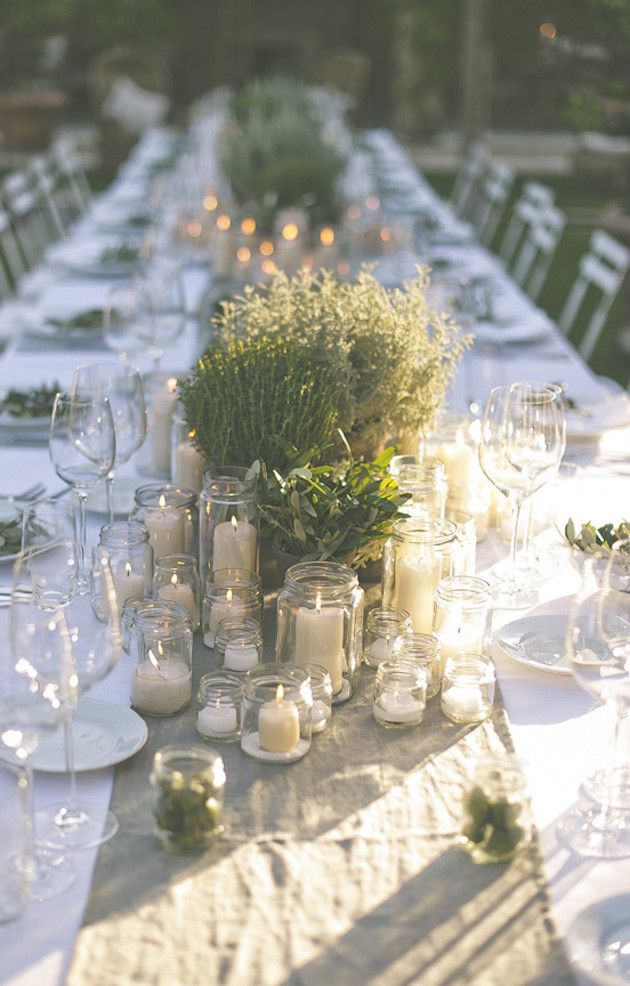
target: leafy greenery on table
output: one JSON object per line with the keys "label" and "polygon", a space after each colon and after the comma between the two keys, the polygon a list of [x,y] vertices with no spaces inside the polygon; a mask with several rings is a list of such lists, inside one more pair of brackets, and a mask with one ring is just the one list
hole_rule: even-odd
{"label": "leafy greenery on table", "polygon": [[486,855],[496,861],[506,860],[514,855],[527,835],[521,823],[524,804],[519,800],[509,800],[504,797],[491,797],[479,786],[475,786],[464,798],[464,807],[469,818],[463,830],[464,838],[475,846],[481,847]]}
{"label": "leafy greenery on table", "polygon": [[283,476],[276,471],[269,475],[261,494],[260,510],[263,536],[270,537],[276,551],[287,553],[305,561],[335,559],[360,567],[381,555],[384,541],[391,534],[393,523],[403,517],[399,509],[409,498],[409,494],[401,493],[387,467],[397,449],[389,448],[372,462],[354,461],[340,468],[332,466],[298,466]]}
{"label": "leafy greenery on table", "polygon": [[583,524],[578,532],[574,522],[571,518],[565,526],[565,537],[571,547],[590,554],[599,555],[608,553],[615,543],[622,539],[630,537],[630,521],[623,521],[617,526],[611,523],[597,527],[590,523]]}
{"label": "leafy greenery on table", "polygon": [[0,557],[4,556],[17,554],[20,551],[22,542],[22,521],[21,513],[18,517],[4,521],[0,521]]}
{"label": "leafy greenery on table", "polygon": [[56,381],[49,387],[45,385],[27,390],[10,389],[0,401],[0,411],[15,419],[30,419],[43,417],[51,414],[55,397],[61,388]]}
{"label": "leafy greenery on table", "polygon": [[87,310],[69,318],[61,319],[48,318],[47,320],[50,325],[54,326],[59,333],[83,332],[96,330],[102,328],[103,320],[103,312],[101,308]]}
{"label": "leafy greenery on table", "polygon": [[118,246],[105,248],[100,255],[99,260],[100,264],[128,264],[136,262],[139,258],[140,254],[140,246],[127,243],[124,243]]}

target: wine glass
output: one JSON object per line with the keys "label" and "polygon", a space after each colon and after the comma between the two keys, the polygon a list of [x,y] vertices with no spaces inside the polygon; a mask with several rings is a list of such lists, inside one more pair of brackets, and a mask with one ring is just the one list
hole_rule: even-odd
{"label": "wine glass", "polygon": [[114,287],[109,291],[103,313],[103,335],[106,345],[117,354],[119,360],[123,363],[145,351],[145,346],[136,333],[136,323],[139,316],[138,309],[138,294],[136,282]]}
{"label": "wine glass", "polygon": [[58,393],[55,399],[51,419],[49,442],[49,453],[52,464],[60,478],[76,491],[79,509],[79,562],[78,591],[83,594],[88,592],[89,586],[85,565],[86,535],[86,502],[90,489],[112,469],[115,457],[115,433],[112,412],[107,397],[83,398],[75,397],[70,394]]}
{"label": "wine glass", "polygon": [[521,608],[534,605],[538,597],[537,588],[520,578],[517,557],[519,524],[523,502],[553,477],[560,465],[566,442],[563,407],[557,386],[543,384],[519,382],[492,388],[486,406],[482,423],[479,457],[482,470],[493,485],[513,503],[513,515],[509,575],[498,580],[495,573],[495,605],[506,608]]}
{"label": "wine glass", "polygon": [[181,270],[169,265],[156,264],[154,268],[148,270],[138,285],[138,317],[133,328],[137,338],[143,342],[146,350],[153,361],[155,371],[159,371],[165,347],[173,342],[183,333],[186,322],[186,311],[184,285]]}
{"label": "wine glass", "polygon": [[615,725],[611,756],[605,767],[586,779],[583,788],[593,803],[575,807],[563,818],[558,827],[558,836],[581,855],[605,859],[630,857],[630,767],[623,735],[624,727],[623,721],[630,706],[630,540],[624,539],[614,545],[607,560],[597,556],[583,556],[581,585],[571,607],[565,641],[566,653],[570,660],[573,673],[580,686],[608,706]]}
{"label": "wine glass", "polygon": [[[108,558],[103,554],[100,559],[101,570],[99,577],[103,623],[95,617],[89,597],[77,595],[64,610],[71,643],[75,686],[77,696],[83,695],[114,668],[121,651],[120,615]],[[37,813],[36,819],[38,830],[51,846],[70,849],[81,849],[96,846],[108,840],[118,831],[119,821],[111,810],[96,816],[90,806],[78,801],[75,764],[73,718],[69,717],[64,724],[66,766],[69,777],[68,796],[64,802],[50,806]]]}
{"label": "wine glass", "polygon": [[70,502],[47,499],[42,499],[25,505],[22,517],[22,550],[37,549],[29,554],[32,589],[37,604],[43,609],[53,609],[67,604],[76,593],[78,588],[78,549],[75,512]]}
{"label": "wine glass", "polygon": [[72,388],[72,394],[83,399],[90,395],[108,398],[112,414],[115,433],[115,453],[114,464],[106,475],[108,509],[110,524],[114,519],[114,491],[115,469],[127,462],[145,441],[147,433],[147,418],[143,380],[140,371],[130,365],[113,362],[100,362],[77,367],[74,372]]}

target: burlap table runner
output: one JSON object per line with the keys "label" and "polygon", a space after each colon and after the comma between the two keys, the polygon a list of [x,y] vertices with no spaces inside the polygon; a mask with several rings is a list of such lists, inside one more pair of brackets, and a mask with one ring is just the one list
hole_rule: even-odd
{"label": "burlap table runner", "polygon": [[[294,765],[268,765],[248,759],[235,744],[220,745],[226,768],[226,835],[210,853],[194,858],[164,854],[153,839],[148,778],[154,751],[166,743],[200,741],[194,727],[194,709],[174,719],[149,719],[149,741],[142,751],[117,769],[112,805],[121,820],[120,833],[100,850],[90,900],[68,978],[70,986],[227,984],[231,986],[397,984],[546,984],[560,986],[574,981],[551,922],[538,843],[511,864],[475,866],[457,845],[461,786],[481,754],[510,746],[509,732],[499,694],[492,719],[474,728],[448,724],[433,699],[421,727],[405,732],[385,731],[374,722],[371,711],[372,673],[361,668],[350,702],[334,711],[332,726],[313,740],[312,750]],[[194,649],[196,676],[212,667],[212,654],[199,641]]]}

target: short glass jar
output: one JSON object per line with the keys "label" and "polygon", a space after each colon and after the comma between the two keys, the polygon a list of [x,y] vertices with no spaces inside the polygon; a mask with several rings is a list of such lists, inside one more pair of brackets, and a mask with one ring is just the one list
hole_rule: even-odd
{"label": "short glass jar", "polygon": [[237,740],[240,736],[241,702],[243,682],[242,675],[222,670],[204,674],[200,680],[197,696],[198,708],[196,720],[197,731],[203,738],[215,741],[229,742]]}
{"label": "short glass jar", "polygon": [[462,843],[476,863],[501,862],[511,859],[531,841],[532,829],[531,810],[524,777],[517,758],[513,754],[505,753],[480,759],[468,784],[465,788],[463,799]]}
{"label": "short glass jar", "polygon": [[141,600],[150,595],[152,590],[153,566],[153,551],[149,541],[149,532],[144,525],[136,521],[116,521],[102,526],[99,536],[99,543],[92,553],[91,598],[94,612],[99,620],[104,621],[107,617],[102,579],[103,568],[100,561],[104,557],[108,558],[118,605],[121,610],[127,600]]}
{"label": "short glass jar", "polygon": [[476,571],[476,552],[477,538],[475,520],[472,514],[447,506],[445,517],[456,525],[458,542],[460,547],[460,561],[458,567],[461,575],[474,576]]}
{"label": "short glass jar", "polygon": [[193,635],[187,617],[182,615],[180,604],[161,601],[160,609],[141,611],[137,610],[131,626],[131,647],[135,646],[137,657],[137,665],[133,674],[131,686],[131,703],[138,712],[149,715],[166,716],[178,713],[189,704],[192,693],[192,645]]}
{"label": "short glass jar", "polygon": [[154,832],[164,849],[174,852],[192,852],[204,850],[212,845],[217,836],[223,832],[222,809],[226,776],[222,758],[207,748],[193,744],[165,746],[155,753],[150,780],[153,789],[152,808],[156,825]]}
{"label": "short glass jar", "polygon": [[375,607],[367,613],[365,622],[363,652],[363,664],[372,669],[377,668],[381,661],[391,658],[396,641],[400,635],[411,628],[411,619],[408,613],[400,610]]}
{"label": "short glass jar", "polygon": [[196,430],[188,426],[183,409],[179,405],[172,418],[171,465],[171,479],[174,484],[193,490],[197,494],[201,491],[204,473],[207,468],[207,464],[203,456],[195,445]]}
{"label": "short glass jar", "polygon": [[153,583],[153,593],[156,599],[163,599],[167,601],[179,603],[184,606],[188,614],[191,628],[194,632],[200,626],[200,588],[197,561],[193,555],[167,555],[158,560],[155,566],[155,571]]}
{"label": "short glass jar", "polygon": [[431,633],[436,590],[440,580],[454,573],[459,559],[459,545],[456,526],[449,520],[436,525],[420,522],[411,518],[394,523],[393,532],[384,545],[382,575],[382,606],[409,612],[414,633]]}
{"label": "short glass jar", "polygon": [[418,725],[424,717],[427,695],[427,682],[425,670],[419,666],[400,660],[382,661],[377,670],[373,693],[373,715],[377,722],[386,728],[393,729],[406,729]]}
{"label": "short glass jar", "polygon": [[484,655],[490,628],[492,597],[491,588],[488,582],[478,577],[459,575],[443,579],[437,586],[433,632],[440,644],[442,672],[447,658],[466,653]]}
{"label": "short glass jar", "polygon": [[489,659],[477,654],[466,654],[448,658],[445,663],[442,680],[441,701],[441,709],[445,716],[455,723],[468,724],[480,722],[487,718],[491,713],[494,700],[495,678],[494,666]]}
{"label": "short glass jar", "polygon": [[186,621],[189,615],[182,604],[164,603],[160,600],[150,598],[142,600],[128,600],[123,606],[121,614],[121,631],[122,647],[125,652],[129,654],[131,643],[131,629],[137,612],[144,613],[151,612],[156,610],[169,615],[174,612]]}
{"label": "short glass jar", "polygon": [[426,676],[426,699],[434,698],[440,692],[441,678],[440,653],[439,643],[434,635],[407,631],[396,640],[393,652],[392,659],[409,663],[424,669]]}
{"label": "short glass jar", "polygon": [[259,665],[263,659],[263,639],[259,621],[252,618],[229,618],[220,620],[216,629],[214,649],[215,654],[224,670],[241,674],[251,670]]}
{"label": "short glass jar", "polygon": [[217,468],[213,467],[204,472],[200,503],[200,568],[202,580],[216,570],[241,569],[257,573],[259,566],[258,557],[259,525],[258,502],[258,470],[226,466]]}
{"label": "short glass jar", "polygon": [[332,703],[333,695],[332,680],[329,673],[322,665],[310,664],[304,667],[309,675],[313,698],[312,723],[312,730],[313,734],[321,732],[326,728],[332,717]]}
{"label": "short glass jar", "polygon": [[146,440],[138,451],[134,460],[141,475],[169,480],[170,476],[171,462],[171,440],[172,418],[177,402],[177,379],[166,372],[158,372],[144,374],[144,384],[147,413],[147,435]]}
{"label": "short glass jar", "polygon": [[333,703],[346,701],[351,696],[351,679],[362,657],[364,594],[355,572],[340,562],[303,562],[288,568],[283,588],[277,598],[277,629],[276,654],[278,662],[288,662],[302,667],[314,663],[323,666],[330,673],[333,689]]}
{"label": "short glass jar", "polygon": [[401,465],[397,479],[400,492],[409,494],[409,498],[401,508],[402,512],[419,521],[436,524],[444,519],[447,495],[447,486],[444,465],[438,458],[427,457],[414,464]]}
{"label": "short glass jar", "polygon": [[311,747],[313,698],[310,675],[305,668],[289,664],[268,663],[248,672],[244,682],[242,700],[241,749],[248,755],[259,760],[279,763],[300,760]]}
{"label": "short glass jar", "polygon": [[164,556],[169,555],[197,554],[197,540],[198,521],[197,498],[194,491],[172,484],[149,484],[138,488],[134,496],[135,504],[131,513],[131,519],[139,521],[148,529],[156,563]]}
{"label": "short glass jar", "polygon": [[260,625],[262,621],[262,594],[260,577],[251,571],[242,569],[225,569],[212,572],[206,578],[202,614],[203,643],[210,648],[214,648],[216,632],[220,622],[225,619],[253,619]]}

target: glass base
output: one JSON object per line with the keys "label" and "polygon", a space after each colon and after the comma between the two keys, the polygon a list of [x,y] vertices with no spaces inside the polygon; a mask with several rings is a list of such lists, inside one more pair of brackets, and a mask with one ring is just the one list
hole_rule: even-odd
{"label": "glass base", "polygon": [[602,769],[586,779],[583,785],[584,791],[588,797],[599,804],[606,803],[612,808],[625,810],[630,813],[630,766],[620,766],[616,768]]}
{"label": "glass base", "polygon": [[113,837],[119,829],[119,819],[108,809],[103,816],[93,817],[87,808],[79,805],[74,807],[70,817],[67,804],[56,804],[36,812],[35,823],[38,841],[55,848],[65,850],[86,849],[100,845]]}
{"label": "glass base", "polygon": [[29,896],[31,900],[39,902],[53,898],[66,891],[74,882],[76,878],[76,873],[73,861],[57,849],[50,847],[37,846],[35,852],[35,858]]}
{"label": "glass base", "polygon": [[616,859],[630,856],[630,812],[612,808],[605,810],[598,806],[588,808],[578,807],[569,812],[557,826],[557,834],[559,839],[579,855],[599,859]]}
{"label": "glass base", "polygon": [[503,577],[496,571],[491,574],[491,586],[493,603],[495,608],[510,609],[523,609],[535,606],[539,600],[538,586],[529,584],[524,580],[515,581],[511,578]]}

